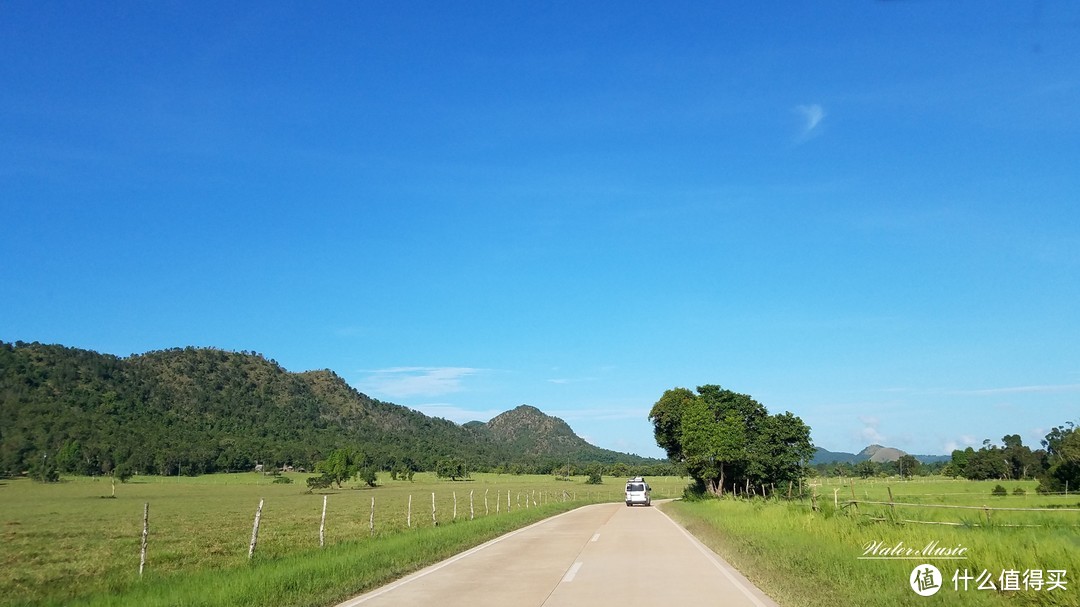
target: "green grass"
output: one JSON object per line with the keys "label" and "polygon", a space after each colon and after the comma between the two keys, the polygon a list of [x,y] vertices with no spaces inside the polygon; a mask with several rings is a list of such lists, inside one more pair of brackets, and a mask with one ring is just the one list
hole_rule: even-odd
{"label": "green grass", "polygon": [[[4,535],[0,547],[0,606],[70,604],[85,600],[91,604],[250,605],[324,604],[410,571],[519,526],[584,503],[622,500],[623,479],[606,478],[603,485],[585,485],[583,476],[564,481],[548,476],[476,474],[472,480],[454,482],[419,473],[412,481],[392,481],[384,474],[375,489],[352,485],[326,492],[328,503],[324,549],[318,548],[323,493],[306,494],[305,475],[291,475],[293,484],[272,484],[272,478],[251,473],[178,478],[140,477],[116,486],[115,500],[108,479],[66,478],[58,484],[42,484],[24,479],[0,481],[0,522]],[[144,501],[150,503],[150,529],[146,574],[137,576]],[[656,499],[680,495],[686,479],[650,479]],[[248,561],[247,555],[255,509],[265,499],[255,559]],[[376,501],[374,538],[369,529],[372,496]],[[437,528],[431,517],[431,493],[436,493]],[[272,588],[273,601],[254,598],[265,588]],[[412,495],[412,527],[406,525],[406,508]],[[474,520],[470,521],[469,495],[472,491]],[[506,512],[506,491],[510,491],[511,513]],[[457,517],[452,516],[457,495]]]}
{"label": "green grass", "polygon": [[[895,515],[889,506],[842,507],[851,497],[851,488],[845,484],[837,496],[840,508],[833,507],[833,486],[818,487],[820,511],[812,511],[808,502],[747,501],[730,499],[671,503],[663,508],[785,607],[929,605],[1080,605],[1080,512],[992,512],[990,526],[981,510],[897,507]],[[1011,493],[1007,498],[992,498],[990,492],[996,483],[934,481],[855,483],[856,499],[887,502],[890,486],[897,502],[1022,508],[1077,506],[1078,496],[1037,496],[1032,483],[1004,483]],[[1001,571],[1066,569],[1067,590],[1003,592],[976,589],[973,581],[968,591],[953,589],[952,575],[957,570],[968,569],[974,575],[989,570],[997,584]],[[942,547],[966,546],[966,560],[862,560],[867,545],[879,541],[890,547],[899,542],[918,549],[935,540]],[[933,597],[919,597],[909,588],[908,579],[913,569],[924,562],[936,565],[944,574],[945,586]],[[958,526],[900,523],[903,518],[962,523]],[[1016,484],[1029,489],[1026,496],[1010,495]],[[1010,527],[1023,524],[1042,527]]]}
{"label": "green grass", "polygon": [[553,503],[549,505],[476,520],[467,523],[414,529],[374,541],[355,541],[343,542],[325,550],[308,550],[273,559],[262,559],[249,566],[239,566],[221,571],[201,571],[193,575],[179,574],[156,576],[133,585],[112,596],[99,594],[89,599],[63,604],[96,607],[134,605],[149,607],[182,605],[229,606],[323,606],[336,603],[520,527],[581,504]]}

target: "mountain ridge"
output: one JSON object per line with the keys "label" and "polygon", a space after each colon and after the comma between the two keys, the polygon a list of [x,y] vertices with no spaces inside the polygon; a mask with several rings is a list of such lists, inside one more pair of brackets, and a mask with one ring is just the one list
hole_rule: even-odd
{"label": "mountain ridge", "polygon": [[578,437],[564,421],[527,406],[514,408],[486,422],[459,424],[402,406],[374,399],[356,390],[331,369],[291,372],[261,354],[192,347],[153,351],[124,358],[60,345],[0,342],[0,474],[19,474],[51,458],[74,472],[105,473],[122,464],[139,471],[171,474],[253,469],[254,464],[308,466],[340,446],[354,446],[372,466],[432,470],[440,459],[467,457],[472,470],[511,469],[526,472],[547,472],[571,458],[575,463],[622,463],[633,466],[670,465],[663,461],[599,448]]}

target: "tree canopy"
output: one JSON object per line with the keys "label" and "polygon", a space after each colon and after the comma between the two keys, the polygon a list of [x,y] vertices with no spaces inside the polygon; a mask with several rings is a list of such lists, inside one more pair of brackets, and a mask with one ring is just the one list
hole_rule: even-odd
{"label": "tree canopy", "polygon": [[771,416],[764,406],[749,396],[724,389],[717,385],[705,385],[697,388],[696,393],[684,388],[676,388],[666,391],[654,405],[649,416],[657,443],[674,460],[683,462],[689,474],[709,492],[721,495],[750,483],[757,490],[763,486],[801,479],[814,452],[809,427],[798,417],[789,412]]}

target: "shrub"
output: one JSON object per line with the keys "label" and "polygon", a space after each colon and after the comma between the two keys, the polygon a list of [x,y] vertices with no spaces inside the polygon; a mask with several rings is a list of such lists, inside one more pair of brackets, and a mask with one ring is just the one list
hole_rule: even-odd
{"label": "shrub", "polygon": [[704,483],[699,479],[694,479],[694,482],[688,485],[683,492],[683,501],[694,502],[701,501],[714,498],[714,496],[708,493]]}
{"label": "shrub", "polygon": [[273,480],[273,484],[291,484],[294,482],[291,478],[283,476],[279,476]]}
{"label": "shrub", "polygon": [[375,487],[377,483],[377,472],[375,467],[368,466],[360,469],[358,473],[358,478],[370,487]]}
{"label": "shrub", "polygon": [[999,484],[994,487],[991,493],[994,496],[1007,496],[1008,492],[1006,488]]}
{"label": "shrub", "polygon": [[121,463],[114,468],[112,472],[113,477],[120,480],[122,483],[126,483],[133,475],[133,471],[131,467],[125,463]]}
{"label": "shrub", "polygon": [[1017,486],[1013,491],[1013,495],[1020,496],[1026,495],[1026,491],[1021,487]]}
{"label": "shrub", "polygon": [[319,476],[315,476],[308,478],[306,482],[309,492],[316,489],[324,489],[329,488],[334,481],[333,477],[325,473],[324,473]]}

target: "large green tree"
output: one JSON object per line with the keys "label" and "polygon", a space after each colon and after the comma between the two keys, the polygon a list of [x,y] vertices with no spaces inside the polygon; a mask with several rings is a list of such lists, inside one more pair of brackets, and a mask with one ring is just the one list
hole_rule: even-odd
{"label": "large green tree", "polygon": [[436,475],[440,478],[449,478],[456,481],[459,478],[466,478],[468,475],[465,462],[459,458],[448,458],[437,462],[436,467]]}
{"label": "large green tree", "polygon": [[1040,477],[1039,491],[1046,492],[1058,492],[1080,488],[1080,433],[1074,424],[1070,422],[1065,426],[1053,428],[1042,442],[1046,449],[1048,467]]}
{"label": "large green tree", "polygon": [[[1002,437],[1002,446],[995,445],[990,439],[984,440],[982,448],[976,450],[971,447],[961,450],[953,450],[951,461],[947,467],[947,473],[954,476],[962,476],[971,480],[998,480],[1035,478],[1041,476],[1046,469],[1047,451],[1033,451],[1028,447],[1023,445],[1019,434],[1012,434]],[[1062,428],[1054,428],[1043,442],[1052,454],[1055,446],[1060,446],[1065,435]]]}
{"label": "large green tree", "polygon": [[709,492],[720,495],[748,483],[758,486],[796,480],[806,474],[808,463],[814,452],[809,429],[800,418],[788,412],[781,415],[769,415],[765,407],[748,395],[736,393],[716,385],[705,385],[697,388],[696,393],[684,388],[676,388],[665,392],[649,412],[656,440],[672,459],[683,464],[690,476],[702,484]]}
{"label": "large green tree", "polygon": [[335,449],[326,459],[316,463],[315,471],[323,474],[329,481],[334,483],[340,488],[342,484],[356,476],[365,457],[352,449],[346,448]]}

